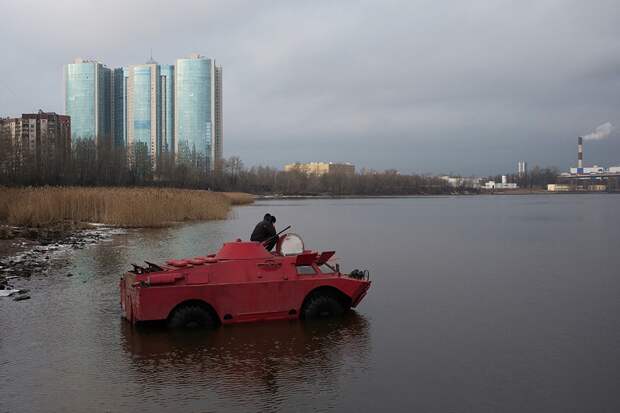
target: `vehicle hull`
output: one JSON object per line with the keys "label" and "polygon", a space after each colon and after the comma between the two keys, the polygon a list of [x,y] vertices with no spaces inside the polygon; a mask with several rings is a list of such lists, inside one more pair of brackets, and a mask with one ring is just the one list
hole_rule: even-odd
{"label": "vehicle hull", "polygon": [[319,254],[306,252],[297,256],[258,255],[243,254],[243,249],[254,243],[237,243],[239,256],[230,255],[230,245],[228,245],[228,255],[193,260],[194,264],[188,265],[164,267],[159,271],[137,274],[129,271],[121,277],[120,288],[122,316],[133,323],[145,321],[167,320],[180,305],[197,305],[210,310],[220,324],[228,324],[301,318],[304,304],[312,294],[326,294],[335,298],[346,308],[356,307],[364,297],[371,284],[369,280],[356,279],[334,270],[330,273],[324,273],[315,261]]}

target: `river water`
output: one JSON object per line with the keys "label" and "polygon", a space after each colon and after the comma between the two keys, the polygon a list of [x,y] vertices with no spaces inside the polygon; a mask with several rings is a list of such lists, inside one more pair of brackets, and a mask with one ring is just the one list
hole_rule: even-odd
{"label": "river water", "polygon": [[[620,195],[542,195],[538,196],[427,197],[395,199],[297,200],[264,201],[235,209],[231,220],[187,225],[157,230],[133,230],[83,250],[72,251],[50,274],[16,282],[19,287],[32,289],[32,300],[17,302],[0,298],[0,412],[127,411],[214,411],[330,411],[517,412],[620,411],[620,224]],[[277,216],[280,229],[289,223],[311,249],[336,249],[343,269],[367,268],[374,283],[360,307],[342,319],[311,323],[283,321],[224,327],[212,332],[173,332],[160,328],[135,328],[120,319],[118,277],[132,262],[201,255],[214,251],[224,241],[247,236],[266,211]]]}

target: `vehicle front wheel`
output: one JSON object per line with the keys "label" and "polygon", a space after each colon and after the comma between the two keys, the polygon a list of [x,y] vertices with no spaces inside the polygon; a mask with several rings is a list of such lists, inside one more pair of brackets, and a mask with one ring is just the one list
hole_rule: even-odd
{"label": "vehicle front wheel", "polygon": [[211,329],[215,327],[216,324],[212,315],[207,309],[197,305],[188,305],[177,309],[169,319],[168,324],[169,328],[207,328]]}
{"label": "vehicle front wheel", "polygon": [[302,319],[313,319],[324,318],[342,315],[345,310],[344,306],[334,297],[327,295],[316,295],[309,298],[309,300],[304,307],[302,314]]}

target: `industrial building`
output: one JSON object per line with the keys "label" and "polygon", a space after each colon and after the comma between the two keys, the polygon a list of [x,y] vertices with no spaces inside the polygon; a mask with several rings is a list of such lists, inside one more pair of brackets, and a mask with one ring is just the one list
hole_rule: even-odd
{"label": "industrial building", "polygon": [[602,191],[613,192],[620,192],[620,166],[614,166],[606,168],[601,166],[595,165],[591,167],[584,167],[584,139],[580,136],[577,140],[577,167],[571,168],[568,173],[563,173],[558,177],[556,185],[548,185],[548,191],[555,192],[581,191],[604,192]]}
{"label": "industrial building", "polygon": [[288,172],[293,171],[297,171],[305,173],[309,175],[317,175],[319,176],[327,174],[336,174],[352,176],[355,174],[355,165],[348,163],[318,162],[311,162],[307,163],[292,163],[284,166],[284,170]]}

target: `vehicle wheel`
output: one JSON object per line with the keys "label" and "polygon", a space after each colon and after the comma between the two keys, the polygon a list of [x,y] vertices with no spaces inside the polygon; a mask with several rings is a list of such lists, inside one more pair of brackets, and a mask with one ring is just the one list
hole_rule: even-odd
{"label": "vehicle wheel", "polygon": [[305,306],[302,315],[303,319],[313,319],[330,317],[342,315],[345,310],[341,303],[334,297],[327,295],[316,295],[309,298],[309,300]]}
{"label": "vehicle wheel", "polygon": [[212,314],[205,308],[195,305],[187,305],[189,306],[184,306],[176,310],[170,318],[167,325],[172,328],[215,328],[215,323]]}

